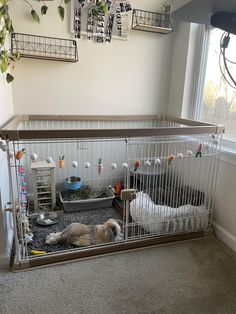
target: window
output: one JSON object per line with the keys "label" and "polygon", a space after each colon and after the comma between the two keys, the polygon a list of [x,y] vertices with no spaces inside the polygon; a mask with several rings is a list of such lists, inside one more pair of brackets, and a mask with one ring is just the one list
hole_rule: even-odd
{"label": "window", "polygon": [[[218,29],[213,29],[209,31],[209,43],[207,57],[205,79],[201,104],[200,105],[198,118],[201,120],[218,124],[223,124],[226,128],[226,132],[224,137],[226,140],[224,145],[231,146],[230,142],[236,142],[236,89],[230,86],[223,77],[220,68],[220,63],[223,65],[223,61],[222,57],[220,62],[220,44],[221,38],[224,32]],[[227,59],[233,61],[228,63],[229,69],[234,79],[236,80],[236,36],[230,34],[230,40],[228,48],[226,50],[226,55]],[[222,66],[223,75],[227,76],[226,69]]]}

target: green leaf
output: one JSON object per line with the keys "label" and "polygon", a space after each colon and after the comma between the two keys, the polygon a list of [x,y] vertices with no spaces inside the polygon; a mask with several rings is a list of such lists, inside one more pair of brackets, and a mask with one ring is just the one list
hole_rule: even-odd
{"label": "green leaf", "polygon": [[4,15],[8,14],[8,5],[2,5],[4,6],[0,7],[0,17],[4,16]]}
{"label": "green leaf", "polygon": [[104,5],[104,9],[103,7],[104,11],[104,15],[107,16],[108,14],[108,4],[107,1]]}
{"label": "green leaf", "polygon": [[66,4],[70,3],[70,0],[64,0],[65,5]]}
{"label": "green leaf", "polygon": [[1,66],[0,64],[1,70],[2,73],[6,72],[6,71],[8,68],[8,63],[4,61],[2,61]]}
{"label": "green leaf", "polygon": [[7,82],[9,83],[13,81],[14,79],[14,77],[9,73],[7,73],[6,78]]}
{"label": "green leaf", "polygon": [[9,0],[0,0],[0,3],[3,5],[7,5],[8,1]]}
{"label": "green leaf", "polygon": [[48,8],[46,5],[43,5],[41,8],[41,15],[46,15]]}
{"label": "green leaf", "polygon": [[60,6],[58,6],[58,12],[61,19],[63,22],[65,13],[64,7]]}
{"label": "green leaf", "polygon": [[14,53],[13,52],[12,57],[13,61],[18,60],[19,60],[21,56],[20,55],[19,51],[18,51]]}
{"label": "green leaf", "polygon": [[6,35],[3,31],[0,35],[0,45],[3,46],[4,46],[6,37]]}
{"label": "green leaf", "polygon": [[31,15],[35,21],[39,23],[40,21],[40,19],[38,15],[35,10],[31,10]]}

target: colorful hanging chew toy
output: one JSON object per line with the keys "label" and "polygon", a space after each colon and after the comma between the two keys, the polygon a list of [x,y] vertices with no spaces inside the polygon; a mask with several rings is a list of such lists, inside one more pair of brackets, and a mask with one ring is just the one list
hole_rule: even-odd
{"label": "colorful hanging chew toy", "polygon": [[197,147],[197,151],[195,157],[202,157],[202,144],[199,144],[198,149]]}
{"label": "colorful hanging chew toy", "polygon": [[103,171],[103,167],[104,169],[102,162],[102,158],[99,158],[98,165],[98,174],[101,175]]}
{"label": "colorful hanging chew toy", "polygon": [[60,169],[64,169],[65,163],[65,159],[64,161],[65,156],[63,155],[64,156],[59,156],[59,167]]}
{"label": "colorful hanging chew toy", "polygon": [[20,209],[26,212],[27,202],[27,190],[26,192],[25,188],[27,185],[27,183],[25,181],[25,168],[23,166],[19,166],[18,168],[18,172],[20,179]]}
{"label": "colorful hanging chew toy", "polygon": [[19,160],[21,159],[26,152],[26,151],[23,147],[23,149],[17,152],[15,156],[16,159]]}
{"label": "colorful hanging chew toy", "polygon": [[141,165],[141,161],[140,160],[136,160],[135,163],[134,173]]}

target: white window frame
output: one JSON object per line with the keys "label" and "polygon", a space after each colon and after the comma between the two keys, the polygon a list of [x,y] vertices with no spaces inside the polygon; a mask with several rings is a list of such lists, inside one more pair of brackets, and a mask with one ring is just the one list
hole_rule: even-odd
{"label": "white window frame", "polygon": [[[192,89],[193,96],[192,111],[192,117],[196,120],[200,120],[202,107],[204,89],[206,72],[207,60],[209,48],[209,42],[211,26],[201,25],[198,32],[198,40],[201,44],[196,54],[196,60],[195,69],[199,69],[193,73],[194,77],[195,85]],[[223,136],[222,143],[222,148],[221,159],[231,164],[236,165],[236,140],[229,140]]]}

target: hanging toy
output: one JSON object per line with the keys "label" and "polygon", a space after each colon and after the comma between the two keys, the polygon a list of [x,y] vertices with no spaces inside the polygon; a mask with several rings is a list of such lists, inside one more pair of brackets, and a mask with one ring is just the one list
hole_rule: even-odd
{"label": "hanging toy", "polygon": [[111,165],[111,169],[115,170],[117,168],[117,164],[116,163],[112,163]]}
{"label": "hanging toy", "polygon": [[88,169],[92,166],[91,165],[89,162],[86,162],[84,165],[85,168]]}
{"label": "hanging toy", "polygon": [[23,147],[23,149],[17,152],[15,158],[18,160],[20,160],[26,152],[26,151]]}
{"label": "hanging toy", "polygon": [[167,158],[168,162],[168,165],[170,165],[172,161],[173,161],[175,156],[173,155],[169,155]]}
{"label": "hanging toy", "polygon": [[18,169],[18,173],[22,175],[25,175],[25,170],[23,166],[19,166]]}
{"label": "hanging toy", "polygon": [[184,157],[185,156],[181,153],[180,153],[177,155],[178,159],[183,159]]}
{"label": "hanging toy", "polygon": [[30,158],[32,161],[36,161],[38,157],[36,153],[32,153],[30,157]]}
{"label": "hanging toy", "polygon": [[157,160],[156,158],[154,162],[155,166],[160,166],[161,165],[161,161],[158,157]]}
{"label": "hanging toy", "polygon": [[122,167],[123,169],[127,169],[128,168],[128,164],[126,163],[122,163]]}
{"label": "hanging toy", "polygon": [[136,160],[135,163],[134,173],[141,165],[141,161],[140,160]]}
{"label": "hanging toy", "polygon": [[202,144],[199,144],[198,149],[197,147],[197,151],[195,157],[202,157]]}
{"label": "hanging toy", "polygon": [[65,156],[63,155],[64,156],[59,156],[59,168],[62,169],[64,168],[65,164],[65,159],[64,161]]}
{"label": "hanging toy", "polygon": [[77,161],[73,161],[72,163],[72,167],[75,168],[79,167],[78,166],[78,162]]}
{"label": "hanging toy", "polygon": [[53,162],[53,158],[49,156],[47,157],[46,158],[46,162],[48,163],[52,163]]}
{"label": "hanging toy", "polygon": [[190,157],[193,155],[192,151],[191,150],[187,150],[186,155]]}
{"label": "hanging toy", "polygon": [[144,165],[147,167],[151,165],[150,161],[148,160],[144,162]]}
{"label": "hanging toy", "polygon": [[103,171],[103,169],[102,158],[99,158],[98,165],[98,174],[101,175]]}

